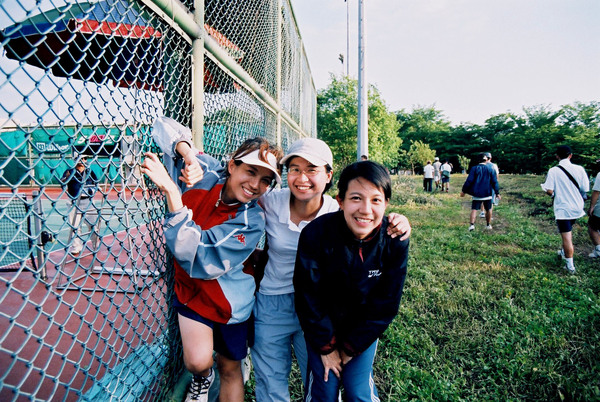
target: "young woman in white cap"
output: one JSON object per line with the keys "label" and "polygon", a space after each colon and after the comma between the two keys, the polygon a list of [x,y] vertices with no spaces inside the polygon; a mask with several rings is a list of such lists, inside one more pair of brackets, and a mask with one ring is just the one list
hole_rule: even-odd
{"label": "young woman in white cap", "polygon": [[147,153],[141,169],[166,196],[169,211],[166,217],[163,229],[167,246],[175,258],[175,296],[173,304],[178,316],[185,366],[194,375],[186,401],[207,401],[209,388],[213,380],[213,350],[217,352],[217,360],[220,378],[220,399],[228,401],[244,401],[243,381],[240,363],[247,353],[249,332],[252,324],[249,320],[254,302],[255,281],[251,273],[245,272],[243,264],[253,252],[263,233],[265,224],[264,212],[256,202],[275,182],[281,183],[278,165],[282,152],[261,138],[248,139],[236,150],[224,169],[217,160],[192,148],[190,130],[169,118],[159,118],[153,128],[153,137],[164,153],[166,169],[155,154]]}
{"label": "young woman in white cap", "polygon": [[[338,202],[324,193],[331,187],[333,174],[333,158],[330,148],[321,140],[313,138],[304,138],[294,142],[281,162],[287,169],[287,188],[277,189],[262,196],[259,201],[266,213],[267,252],[268,258],[256,297],[254,309],[255,327],[255,339],[251,350],[256,382],[255,390],[257,402],[272,401],[290,401],[288,381],[292,363],[292,346],[304,381],[306,377],[307,355],[304,335],[295,311],[293,277],[298,241],[302,229],[318,216],[339,210]],[[393,214],[395,228],[390,230],[394,237],[400,233],[410,234],[410,225],[404,216]]]}

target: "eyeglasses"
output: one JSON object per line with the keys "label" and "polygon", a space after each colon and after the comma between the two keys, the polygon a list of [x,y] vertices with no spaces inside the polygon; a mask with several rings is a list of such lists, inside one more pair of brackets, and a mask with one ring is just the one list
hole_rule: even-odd
{"label": "eyeglasses", "polygon": [[293,176],[297,176],[303,173],[304,175],[309,176],[315,176],[322,172],[323,172],[323,170],[318,168],[308,168],[303,170],[296,167],[290,167],[288,170],[288,175]]}

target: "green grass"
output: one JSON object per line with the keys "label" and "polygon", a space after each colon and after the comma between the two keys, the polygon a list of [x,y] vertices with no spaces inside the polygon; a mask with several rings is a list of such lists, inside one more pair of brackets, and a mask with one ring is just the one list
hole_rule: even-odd
{"label": "green grass", "polygon": [[[464,400],[600,400],[600,262],[586,258],[592,247],[587,234],[585,217],[580,220],[574,229],[576,275],[567,275],[556,255],[561,243],[553,219],[550,199],[538,187],[544,178],[537,176],[500,176],[502,200],[494,210],[493,231],[484,231],[484,219],[478,217],[475,232],[467,232],[471,197],[459,198],[459,190],[466,176],[453,175],[450,193],[422,193],[420,177],[395,177],[394,194],[389,210],[402,213],[409,217],[413,228],[408,275],[399,314],[381,340],[375,364],[376,382],[382,401],[393,401],[409,399]],[[299,400],[302,394],[297,372],[292,379],[293,400]],[[253,400],[251,382],[247,388],[247,400]]]}

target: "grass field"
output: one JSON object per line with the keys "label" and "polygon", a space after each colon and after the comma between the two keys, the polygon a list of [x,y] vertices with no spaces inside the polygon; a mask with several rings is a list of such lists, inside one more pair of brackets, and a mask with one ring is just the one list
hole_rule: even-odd
{"label": "grass field", "polygon": [[[409,217],[413,228],[408,275],[399,314],[380,341],[375,366],[376,383],[382,401],[397,401],[409,399],[441,400],[600,400],[600,261],[589,259],[586,255],[593,250],[586,231],[586,218],[580,219],[574,230],[576,275],[568,275],[555,255],[560,246],[560,239],[554,224],[550,200],[540,189],[543,176],[500,176],[502,200],[494,210],[493,230],[485,231],[484,219],[478,218],[475,232],[467,231],[470,198],[459,198],[460,187],[465,179],[465,175],[453,175],[450,193],[424,194],[421,189],[421,177],[395,177],[394,194],[389,210],[402,213]],[[295,370],[291,386],[293,400],[301,400],[301,382]],[[251,381],[247,387],[247,400],[253,400]]]}

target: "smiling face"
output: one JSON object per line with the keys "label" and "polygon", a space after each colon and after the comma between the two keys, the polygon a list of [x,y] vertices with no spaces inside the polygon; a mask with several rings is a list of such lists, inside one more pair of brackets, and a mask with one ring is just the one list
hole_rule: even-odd
{"label": "smiling face", "polygon": [[274,173],[270,170],[264,167],[251,165],[244,163],[237,164],[235,160],[230,160],[228,164],[229,176],[225,184],[222,199],[224,202],[230,204],[235,202],[246,203],[258,198],[266,192],[274,179]]}
{"label": "smiling face", "polygon": [[306,202],[317,197],[320,198],[325,190],[326,185],[332,180],[332,172],[327,172],[326,166],[315,166],[302,157],[296,156],[289,161],[287,180],[290,190],[295,199],[299,201]]}
{"label": "smiling face", "polygon": [[343,199],[337,198],[343,212],[346,223],[351,231],[357,239],[364,239],[370,235],[380,224],[383,218],[388,203],[385,197],[383,190],[364,178],[359,177],[349,181],[347,190]]}

